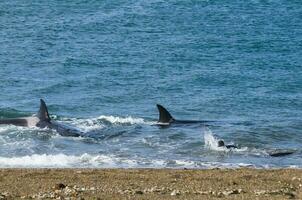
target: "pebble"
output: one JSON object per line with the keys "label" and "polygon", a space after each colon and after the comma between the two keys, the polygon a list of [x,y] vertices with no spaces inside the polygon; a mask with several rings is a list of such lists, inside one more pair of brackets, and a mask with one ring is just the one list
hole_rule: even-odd
{"label": "pebble", "polygon": [[221,193],[225,196],[229,196],[229,195],[233,194],[233,191],[224,191]]}
{"label": "pebble", "polygon": [[145,189],[144,192],[148,193],[147,192],[153,193],[155,192],[159,192],[163,191],[161,190],[165,188],[163,188],[161,189],[156,186],[153,187],[149,189]]}
{"label": "pebble", "polygon": [[10,197],[9,193],[7,192],[2,192],[4,193],[0,193],[0,200],[5,200],[9,197]]}
{"label": "pebble", "polygon": [[[223,197],[224,195],[224,193],[222,192],[218,192],[217,195],[217,197]],[[226,196],[226,195],[225,194],[225,196]]]}
{"label": "pebble", "polygon": [[263,195],[267,193],[267,191],[263,190],[260,190],[253,192],[257,195]]}
{"label": "pebble", "polygon": [[301,181],[301,178],[294,177],[293,176],[292,181],[294,181],[296,180]]}
{"label": "pebble", "polygon": [[180,195],[180,191],[178,190],[174,190],[171,192],[171,196],[173,196]]}
{"label": "pebble", "polygon": [[208,191],[196,191],[195,194],[205,195],[209,195],[211,193]]}
{"label": "pebble", "polygon": [[134,192],[136,193],[134,194],[141,194],[142,196],[143,192],[144,191],[138,190]]}
{"label": "pebble", "polygon": [[61,183],[57,183],[54,187],[54,189],[60,190],[65,188],[67,186],[65,184]]}
{"label": "pebble", "polygon": [[57,189],[53,192],[56,194],[62,193],[61,192],[61,190]]}
{"label": "pebble", "polygon": [[234,194],[238,194],[242,193],[242,189],[234,189],[236,190],[223,191],[222,193],[223,195],[228,196]]}

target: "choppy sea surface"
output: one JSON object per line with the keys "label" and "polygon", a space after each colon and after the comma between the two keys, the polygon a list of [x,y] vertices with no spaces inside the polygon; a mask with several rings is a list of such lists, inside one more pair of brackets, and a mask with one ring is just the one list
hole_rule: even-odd
{"label": "choppy sea surface", "polygon": [[[53,119],[76,127],[86,133],[81,137],[62,137],[54,130],[0,125],[0,167],[88,167],[105,168],[109,167],[188,168],[238,167],[245,166],[261,168],[280,168],[287,167],[302,168],[302,1],[266,0],[226,1],[202,0],[190,1],[174,0],[58,1],[27,1],[0,1],[0,119],[34,115],[39,108],[39,99],[44,98]],[[158,117],[157,102],[166,107],[176,119],[210,120],[215,122],[203,124],[180,125],[163,128],[156,125]],[[230,144],[236,144],[241,148],[230,150],[216,146],[219,138]],[[296,153],[282,157],[271,157],[268,153],[276,150],[288,150]]]}

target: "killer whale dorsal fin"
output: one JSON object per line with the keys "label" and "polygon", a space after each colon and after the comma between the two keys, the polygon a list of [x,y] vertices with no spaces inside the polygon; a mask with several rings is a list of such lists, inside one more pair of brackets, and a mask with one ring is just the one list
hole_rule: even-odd
{"label": "killer whale dorsal fin", "polygon": [[38,113],[38,117],[40,121],[45,121],[50,122],[51,119],[50,118],[46,104],[44,100],[42,99],[40,99],[40,108]]}
{"label": "killer whale dorsal fin", "polygon": [[175,121],[175,120],[169,112],[161,105],[157,104],[157,106],[159,113],[159,118],[158,122],[161,123],[170,123],[174,121]]}

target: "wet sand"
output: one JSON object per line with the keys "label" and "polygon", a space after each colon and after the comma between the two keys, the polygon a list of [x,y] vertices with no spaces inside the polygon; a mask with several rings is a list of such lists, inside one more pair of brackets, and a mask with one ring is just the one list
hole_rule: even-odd
{"label": "wet sand", "polygon": [[0,169],[0,199],[166,199],[254,199],[302,199],[302,170],[292,169],[269,170],[242,168],[237,169],[178,170],[174,169]]}

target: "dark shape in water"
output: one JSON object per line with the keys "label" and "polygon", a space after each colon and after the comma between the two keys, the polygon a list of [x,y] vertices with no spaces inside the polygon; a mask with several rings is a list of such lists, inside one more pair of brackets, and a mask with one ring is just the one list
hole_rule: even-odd
{"label": "dark shape in water", "polygon": [[34,127],[45,128],[45,127],[56,130],[60,135],[65,136],[79,137],[84,132],[82,132],[77,129],[61,123],[51,120],[50,116],[49,115],[47,107],[44,101],[45,100],[40,99],[40,108],[36,116],[29,117],[19,118],[4,119],[0,120],[0,124],[14,125],[17,126]]}
{"label": "dark shape in water", "polygon": [[206,121],[188,120],[177,120],[168,112],[166,108],[165,108],[161,105],[157,104],[157,106],[159,113],[159,119],[157,123],[157,125],[164,126],[169,126],[171,124],[184,124],[200,123],[214,122],[212,121]]}
{"label": "dark shape in water", "polygon": [[287,151],[281,150],[277,150],[274,152],[270,152],[269,155],[273,157],[278,157],[290,155],[294,153],[296,151],[289,151],[291,150]]}

